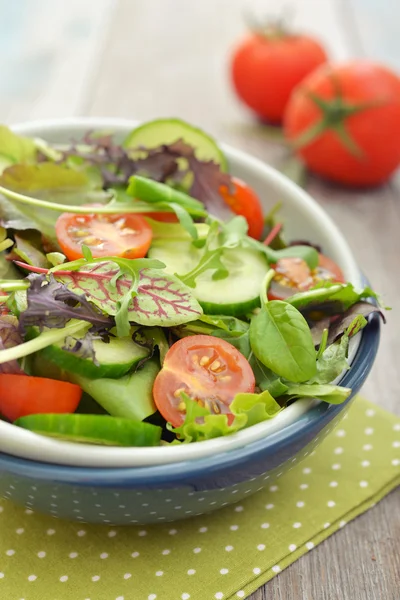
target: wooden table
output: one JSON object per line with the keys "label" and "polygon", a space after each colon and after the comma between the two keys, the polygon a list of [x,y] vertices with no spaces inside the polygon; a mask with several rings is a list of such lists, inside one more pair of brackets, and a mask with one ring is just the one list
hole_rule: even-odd
{"label": "wooden table", "polygon": [[[67,0],[22,0],[15,2],[0,0],[1,15],[0,56],[0,116],[6,122],[61,116],[90,115],[149,119],[159,116],[180,116],[204,128],[219,138],[279,167],[284,156],[284,149],[267,141],[254,126],[251,116],[237,103],[229,85],[227,63],[231,46],[244,31],[243,16],[244,0]],[[252,595],[252,600],[374,600],[400,600],[400,490],[396,490],[368,513],[346,527]],[[370,192],[352,192],[311,177],[307,189],[342,228],[362,268],[393,309],[388,326],[384,328],[379,356],[363,392],[371,399],[399,415],[400,301],[400,179]],[[366,56],[381,60],[395,67],[400,65],[400,43],[398,33],[400,6],[396,0],[288,0],[284,4],[293,10],[293,25],[320,36],[335,59]],[[251,1],[246,4],[273,14],[280,3],[272,0]]]}

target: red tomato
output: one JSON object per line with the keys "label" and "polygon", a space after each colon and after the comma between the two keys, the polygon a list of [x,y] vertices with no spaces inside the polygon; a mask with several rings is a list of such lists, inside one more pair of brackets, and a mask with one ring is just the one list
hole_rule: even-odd
{"label": "red tomato", "polygon": [[9,420],[13,421],[20,417],[33,414],[44,413],[71,413],[75,411],[80,401],[82,394],[81,388],[77,385],[67,382],[60,381],[39,377],[35,377],[22,374],[0,374],[0,413]]}
{"label": "red tomato", "polygon": [[317,41],[303,35],[287,35],[274,29],[270,35],[258,33],[250,35],[237,47],[233,55],[231,66],[231,71],[234,87],[240,99],[260,117],[273,123],[281,123],[283,118],[284,110],[294,87],[307,75],[327,60],[326,52]]}
{"label": "red tomato", "polygon": [[345,279],[340,267],[331,259],[322,254],[319,254],[319,263],[316,269],[311,271],[306,262],[300,258],[283,258],[279,260],[275,266],[276,275],[272,282],[268,292],[268,298],[271,300],[283,300],[299,292],[304,291],[312,287],[322,280],[329,280],[344,283]]}
{"label": "red tomato", "polygon": [[152,232],[151,228],[143,217],[137,214],[81,214],[63,213],[57,220],[55,228],[58,241],[63,252],[71,261],[83,257],[81,248],[82,244],[89,247],[94,257],[98,258],[104,256],[121,256],[125,258],[140,258],[146,255],[152,240]]}
{"label": "red tomato", "polygon": [[180,392],[186,392],[189,397],[206,407],[216,414],[224,413],[230,415],[229,406],[236,394],[240,392],[253,392],[255,387],[255,380],[253,372],[247,360],[236,348],[226,341],[212,336],[202,335],[186,337],[176,342],[167,353],[165,359],[163,367],[157,376],[153,388],[154,401],[159,411],[166,420],[176,427],[180,426],[185,420],[185,405],[180,396]]}
{"label": "red tomato", "polygon": [[224,186],[220,188],[220,193],[225,202],[236,215],[241,215],[245,217],[249,226],[248,233],[252,238],[260,239],[264,225],[264,217],[261,202],[259,198],[251,187],[246,184],[240,179],[233,177],[232,182],[235,189],[233,194],[229,193],[228,189]]}
{"label": "red tomato", "polygon": [[178,223],[179,221],[175,213],[169,212],[151,212],[147,213],[140,213],[142,217],[147,217],[160,222],[171,223]]}
{"label": "red tomato", "polygon": [[284,129],[286,137],[298,148],[298,152],[309,168],[322,176],[337,182],[355,186],[366,186],[379,184],[387,180],[400,163],[400,78],[385,67],[366,61],[357,60],[344,64],[322,66],[304,80],[293,94],[287,107],[284,119]]}

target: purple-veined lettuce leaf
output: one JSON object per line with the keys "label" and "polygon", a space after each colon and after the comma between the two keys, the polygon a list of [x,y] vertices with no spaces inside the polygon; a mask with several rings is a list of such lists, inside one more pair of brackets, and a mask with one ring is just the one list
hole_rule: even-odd
{"label": "purple-veined lettuce leaf", "polygon": [[37,326],[41,332],[44,328],[63,328],[72,319],[77,319],[91,323],[98,330],[106,330],[114,326],[114,320],[104,314],[82,294],[73,293],[64,283],[56,280],[52,274],[32,274],[28,276],[30,286],[27,291],[27,308],[20,314],[20,327],[23,332],[32,326]]}
{"label": "purple-veined lettuce leaf", "polygon": [[[129,299],[128,312],[129,321],[148,326],[170,326],[177,325],[197,319],[202,313],[202,309],[187,287],[175,277],[156,269],[147,268],[140,271],[135,295]],[[110,315],[115,316],[122,300],[132,288],[132,278],[125,273],[121,273],[119,266],[110,261],[84,265],[80,271],[59,271],[55,273],[56,277],[64,282],[71,291],[84,294],[88,299]]]}
{"label": "purple-veined lettuce leaf", "polygon": [[[11,315],[2,315],[0,318],[0,351],[17,346],[23,342],[19,327],[18,319]],[[15,374],[19,374],[23,373],[17,360],[13,360],[11,361],[0,364],[0,373]]]}

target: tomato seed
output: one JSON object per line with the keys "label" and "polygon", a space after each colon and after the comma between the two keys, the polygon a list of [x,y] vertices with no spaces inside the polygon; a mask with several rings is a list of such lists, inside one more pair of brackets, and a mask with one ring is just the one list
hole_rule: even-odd
{"label": "tomato seed", "polygon": [[204,356],[201,357],[200,361],[200,365],[202,366],[206,366],[209,362],[209,357],[208,357],[204,355]]}
{"label": "tomato seed", "polygon": [[214,371],[214,372],[218,370],[221,366],[221,363],[217,360],[215,360],[210,367],[210,370]]}

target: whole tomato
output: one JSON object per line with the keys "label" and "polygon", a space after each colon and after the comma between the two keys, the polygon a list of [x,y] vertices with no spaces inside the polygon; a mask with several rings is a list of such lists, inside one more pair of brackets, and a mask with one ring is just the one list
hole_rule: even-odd
{"label": "whole tomato", "polygon": [[287,106],[284,118],[284,133],[310,169],[328,179],[351,186],[370,186],[383,183],[400,164],[400,78],[386,67],[367,61],[356,60],[343,64],[322,66],[304,80],[295,90]]}
{"label": "whole tomato", "polygon": [[282,122],[284,111],[293,88],[308,74],[327,60],[325,50],[317,41],[304,35],[296,35],[287,33],[279,28],[271,27],[250,35],[238,45],[233,54],[231,64],[231,73],[234,87],[240,99],[260,117],[270,122],[278,124]]}

